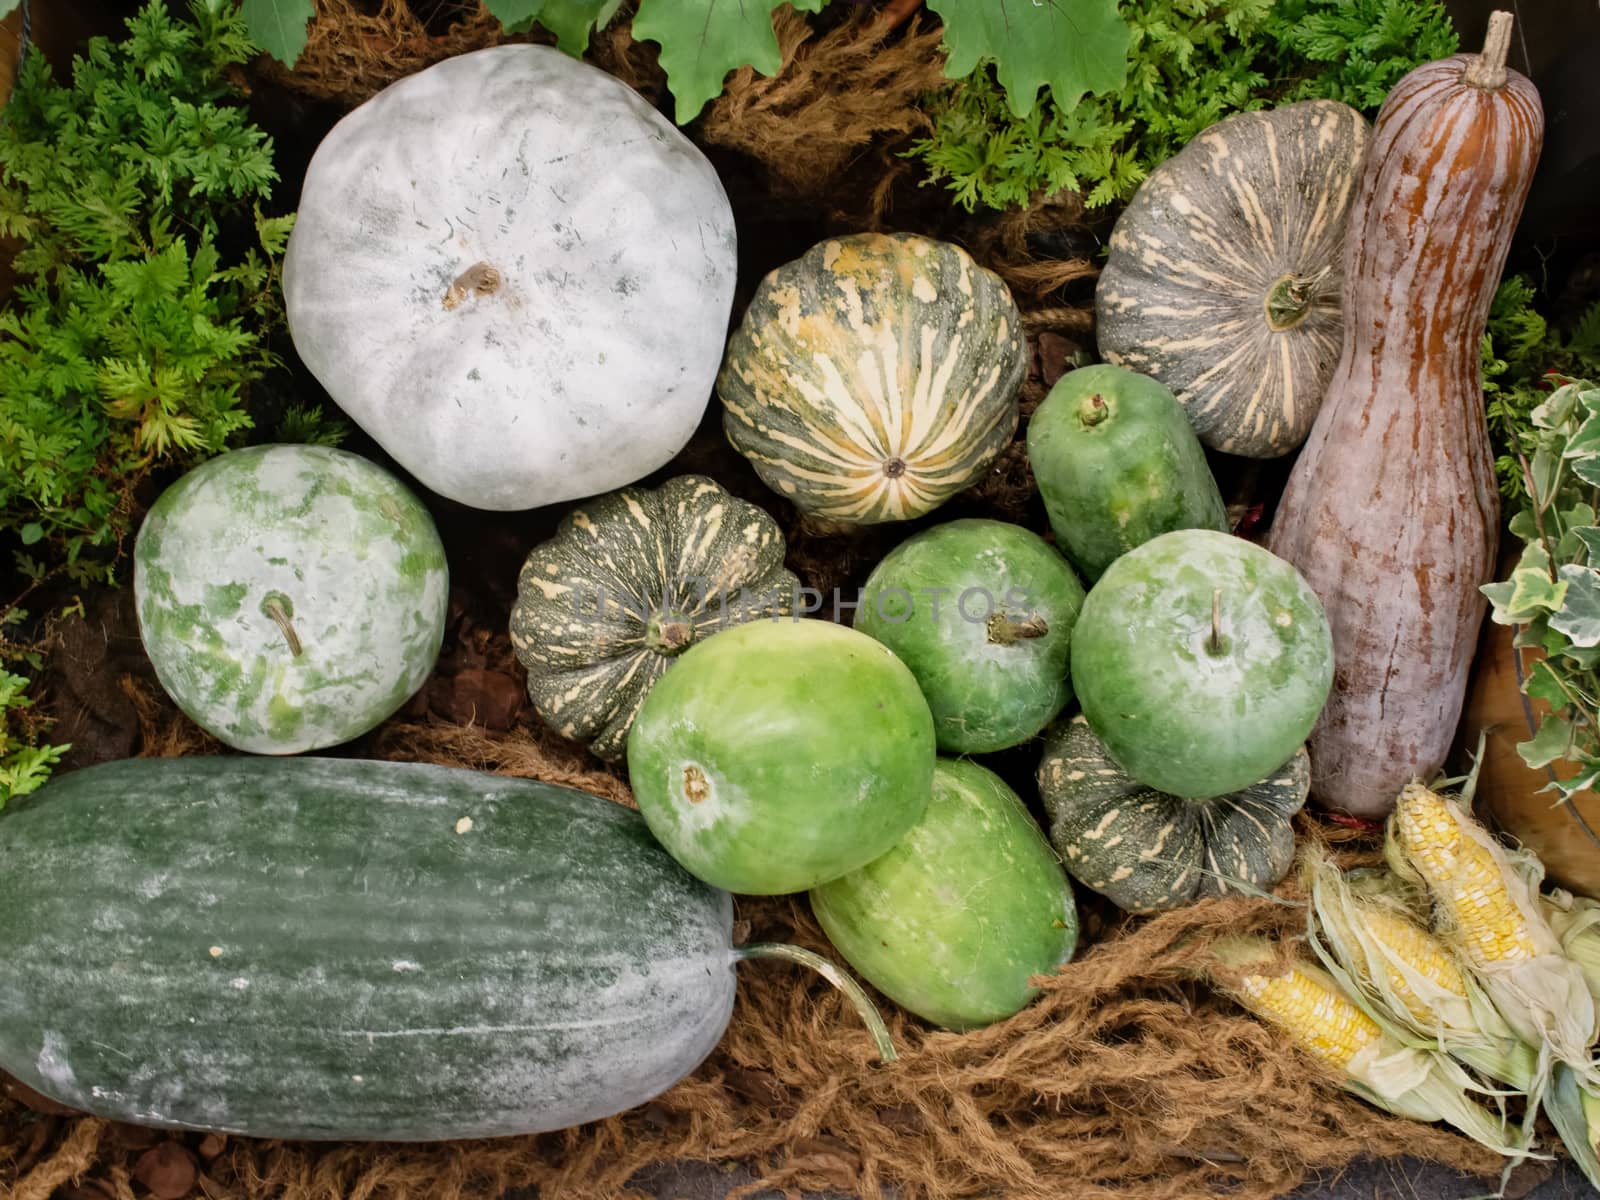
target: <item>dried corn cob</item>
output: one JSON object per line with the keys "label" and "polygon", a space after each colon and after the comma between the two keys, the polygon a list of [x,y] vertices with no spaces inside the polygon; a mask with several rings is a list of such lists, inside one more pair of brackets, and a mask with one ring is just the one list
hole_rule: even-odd
{"label": "dried corn cob", "polygon": [[1266,940],[1240,938],[1220,942],[1214,951],[1222,968],[1215,981],[1242,1006],[1287,1033],[1300,1047],[1339,1073],[1345,1088],[1392,1113],[1425,1122],[1444,1121],[1498,1153],[1521,1156],[1525,1150],[1511,1135],[1504,1120],[1469,1097],[1470,1082],[1446,1054],[1409,1047],[1389,1035],[1340,990],[1330,973],[1306,961],[1295,961],[1285,969]]}
{"label": "dried corn cob", "polygon": [[1328,947],[1339,981],[1402,1029],[1457,1057],[1491,1078],[1525,1091],[1536,1086],[1539,1074],[1537,1049],[1517,1036],[1468,974],[1463,972],[1449,946],[1418,923],[1392,889],[1352,887],[1343,871],[1313,848],[1304,855],[1303,871],[1312,900],[1313,930]]}
{"label": "dried corn cob", "polygon": [[1579,967],[1564,955],[1562,944],[1546,920],[1537,895],[1542,869],[1532,856],[1511,854],[1455,802],[1416,783],[1404,788],[1389,823],[1386,853],[1395,871],[1422,880],[1433,900],[1436,922],[1518,1038],[1547,1050],[1549,1059],[1567,1064],[1587,1086],[1600,1088],[1600,1070],[1591,1054],[1600,1026],[1595,1000]]}

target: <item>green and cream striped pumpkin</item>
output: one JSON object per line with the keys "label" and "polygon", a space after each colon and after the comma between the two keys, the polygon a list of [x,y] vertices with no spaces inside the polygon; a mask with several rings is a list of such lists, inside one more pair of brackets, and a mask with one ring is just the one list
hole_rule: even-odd
{"label": "green and cream striped pumpkin", "polygon": [[1341,352],[1343,259],[1346,218],[1357,189],[1370,130],[1360,112],[1333,100],[1310,100],[1267,111],[1236,114],[1208,128],[1149,175],[1113,229],[1096,296],[1097,344],[1105,360],[1154,377],[1175,393],[1204,444],[1220,451],[1260,459],[1283,456],[1305,440]]}
{"label": "green and cream striped pumpkin", "polygon": [[749,459],[764,482],[814,520],[844,524],[870,524],[919,518],[975,482],[1012,439],[1019,419],[1018,391],[1026,368],[1026,345],[1020,312],[1002,280],[955,245],[909,234],[860,234],[825,241],[765,277],[730,343],[718,384],[728,439]]}
{"label": "green and cream striped pumpkin", "polygon": [[552,539],[532,549],[522,568],[509,628],[514,652],[528,673],[527,688],[537,714],[563,736],[586,744],[601,759],[621,760],[635,715],[648,692],[683,651],[726,627],[748,620],[794,612],[800,583],[783,565],[785,545],[776,523],[762,509],[732,496],[708,477],[682,476],[653,491],[629,487],[597,499],[567,514]]}
{"label": "green and cream striped pumpkin", "polygon": [[1050,728],[1036,779],[1050,823],[1049,836],[1071,876],[1129,913],[1162,911],[1238,890],[1235,883],[1266,890],[1278,882],[1291,866],[1295,849],[1292,817],[1306,802],[1310,779],[1310,760],[1304,747],[1268,778],[1242,791],[1205,800],[1192,800],[1152,790],[1124,773],[1081,714]]}

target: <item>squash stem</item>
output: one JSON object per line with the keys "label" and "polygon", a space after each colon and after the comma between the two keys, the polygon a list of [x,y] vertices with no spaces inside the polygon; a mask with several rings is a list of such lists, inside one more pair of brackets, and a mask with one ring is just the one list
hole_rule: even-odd
{"label": "squash stem", "polygon": [[898,1055],[886,1025],[870,999],[858,983],[827,959],[811,951],[794,945],[771,943],[753,943],[732,949],[736,961],[764,958],[776,958],[797,963],[812,969],[845,995],[856,1009],[872,1037],[881,1060],[886,1063],[895,1061]]}
{"label": "squash stem", "polygon": [[1222,588],[1216,588],[1213,592],[1212,600],[1211,629],[1206,644],[1207,651],[1213,655],[1220,656],[1226,652],[1227,646],[1221,627],[1221,610]]}
{"label": "squash stem", "polygon": [[1513,20],[1512,12],[1496,11],[1490,14],[1483,50],[1464,70],[1462,78],[1466,84],[1486,90],[1496,90],[1504,86],[1508,77],[1507,64]]}
{"label": "squash stem", "polygon": [[501,286],[502,278],[498,270],[487,262],[478,262],[465,270],[455,279],[445,293],[442,306],[447,310],[455,310],[469,295],[484,296],[492,295]]}
{"label": "squash stem", "polygon": [[263,610],[279,627],[284,637],[292,656],[297,658],[302,655],[302,645],[286,611],[281,603],[276,598],[269,598],[263,606]]}
{"label": "squash stem", "polygon": [[1265,309],[1269,327],[1276,332],[1294,328],[1304,320],[1309,310],[1311,298],[1317,278],[1306,278],[1290,274],[1279,278],[1269,290],[1265,302]]}
{"label": "squash stem", "polygon": [[991,615],[986,622],[987,639],[991,644],[1010,645],[1019,640],[1041,638],[1049,633],[1048,624],[1040,615],[1034,614],[1019,622],[1014,621],[1005,614],[997,612]]}
{"label": "squash stem", "polygon": [[1078,417],[1081,424],[1086,427],[1092,427],[1102,422],[1108,414],[1109,409],[1102,395],[1097,393],[1086,398],[1079,406]]}

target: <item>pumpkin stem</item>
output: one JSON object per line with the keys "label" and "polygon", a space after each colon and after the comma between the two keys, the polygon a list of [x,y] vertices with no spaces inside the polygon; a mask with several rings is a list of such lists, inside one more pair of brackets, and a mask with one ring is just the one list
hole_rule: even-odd
{"label": "pumpkin stem", "polygon": [[872,1037],[881,1060],[886,1063],[895,1061],[898,1055],[886,1025],[873,1003],[858,983],[826,958],[798,946],[772,943],[754,943],[732,949],[735,961],[764,958],[776,958],[801,964],[815,971],[845,996],[856,1009]]}
{"label": "pumpkin stem", "polygon": [[646,631],[646,642],[652,650],[666,656],[674,656],[683,652],[695,638],[692,624],[676,614],[666,614],[656,613],[649,619]]}
{"label": "pumpkin stem", "polygon": [[292,656],[297,658],[301,656],[303,648],[290,619],[290,614],[286,609],[283,597],[275,593],[268,596],[263,605],[263,612],[277,624],[284,637]]}
{"label": "pumpkin stem", "polygon": [[1205,644],[1206,649],[1211,655],[1219,656],[1227,652],[1227,640],[1222,632],[1221,613],[1222,588],[1213,589],[1210,633]]}
{"label": "pumpkin stem", "polygon": [[1083,400],[1078,408],[1078,417],[1081,424],[1086,427],[1092,427],[1103,421],[1109,415],[1109,409],[1102,395],[1095,393]]}
{"label": "pumpkin stem", "polygon": [[443,307],[447,310],[455,310],[469,295],[486,296],[491,295],[501,287],[502,278],[499,272],[487,262],[479,262],[465,269],[452,283],[443,298]]}
{"label": "pumpkin stem", "polygon": [[1320,276],[1305,277],[1288,274],[1279,278],[1268,291],[1264,304],[1269,327],[1275,331],[1284,331],[1296,327],[1308,314],[1314,290]]}
{"label": "pumpkin stem", "polygon": [[1462,77],[1466,84],[1486,90],[1496,90],[1504,86],[1508,77],[1506,65],[1509,50],[1513,19],[1512,12],[1496,11],[1490,14],[1483,50],[1466,68]]}
{"label": "pumpkin stem", "polygon": [[986,624],[987,639],[990,643],[1000,645],[1009,645],[1023,639],[1035,639],[1045,636],[1050,631],[1047,623],[1039,614],[1034,614],[1019,622],[1011,620],[1005,613],[997,612],[989,617]]}

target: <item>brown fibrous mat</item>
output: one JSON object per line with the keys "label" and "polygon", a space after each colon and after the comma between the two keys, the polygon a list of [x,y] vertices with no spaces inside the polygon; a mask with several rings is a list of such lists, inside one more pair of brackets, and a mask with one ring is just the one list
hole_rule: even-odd
{"label": "brown fibrous mat", "polygon": [[[1216,1195],[1266,1200],[1361,1157],[1425,1157],[1486,1178],[1502,1166],[1500,1158],[1445,1129],[1395,1119],[1343,1093],[1321,1067],[1204,985],[1214,939],[1253,931],[1287,943],[1305,928],[1293,883],[1284,884],[1279,899],[1229,898],[1149,918],[1095,921],[1096,935],[1021,1014],[965,1035],[935,1030],[878,998],[901,1057],[882,1065],[855,1011],[816,976],[785,963],[743,963],[733,1019],[717,1051],[690,1076],[643,1108],[558,1134],[438,1144],[318,1144],[155,1133],[86,1116],[34,1113],[15,1100],[0,1101],[0,1192],[15,1200],[125,1200],[158,1152],[194,1179],[194,1195],[250,1200],[481,1200],[520,1186],[572,1200],[624,1196],[639,1171],[664,1162],[742,1163],[755,1177],[739,1190],[827,1191],[862,1197],[1169,1200]],[[558,781],[622,803],[632,802],[618,776],[523,721],[503,732],[406,718],[386,724],[362,747],[365,756],[411,759]],[[833,955],[802,897],[739,900],[739,931],[751,940],[792,942]],[[140,683],[129,682],[142,724],[140,755],[216,754],[220,747]],[[1347,837],[1335,850],[1349,863],[1372,851]],[[1328,836],[1307,818],[1302,837]]]}

